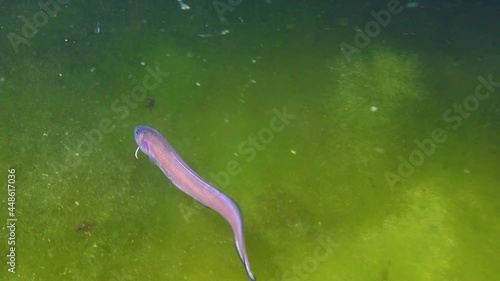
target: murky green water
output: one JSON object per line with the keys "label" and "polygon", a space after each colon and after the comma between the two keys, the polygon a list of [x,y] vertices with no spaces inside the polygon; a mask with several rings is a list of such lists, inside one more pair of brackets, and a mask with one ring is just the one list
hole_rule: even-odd
{"label": "murky green water", "polygon": [[[386,1],[311,4],[307,1],[220,1],[201,3],[185,1],[192,9],[183,11],[176,0],[133,4],[117,2],[61,2],[41,7],[35,2],[3,2],[0,78],[0,136],[3,189],[1,193],[0,280],[249,280],[236,252],[230,228],[220,215],[199,205],[175,187],[143,153],[135,160],[134,126],[147,124],[163,134],[193,169],[238,202],[244,215],[247,250],[252,268],[258,280],[497,280],[500,270],[499,147],[500,87],[497,3],[468,4],[463,1],[402,5],[383,26],[374,22],[373,14],[388,9]],[[8,193],[9,169],[15,169],[15,192]],[[357,38],[370,21],[368,41]]]}

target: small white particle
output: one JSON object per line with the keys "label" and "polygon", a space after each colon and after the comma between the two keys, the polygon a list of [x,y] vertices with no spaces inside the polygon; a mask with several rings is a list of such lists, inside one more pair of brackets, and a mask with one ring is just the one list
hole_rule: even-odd
{"label": "small white particle", "polygon": [[190,10],[190,6],[186,4],[181,0],[178,0],[178,2],[180,5],[181,10]]}
{"label": "small white particle", "polygon": [[418,8],[420,5],[420,3],[416,1],[411,1],[407,3],[405,4],[407,5],[405,5],[407,9],[409,9]]}

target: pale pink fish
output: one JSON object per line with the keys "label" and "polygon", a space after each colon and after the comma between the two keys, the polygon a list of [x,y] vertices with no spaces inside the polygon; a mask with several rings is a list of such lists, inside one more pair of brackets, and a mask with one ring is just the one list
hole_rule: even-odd
{"label": "pale pink fish", "polygon": [[170,144],[155,130],[146,126],[139,126],[135,128],[135,138],[136,142],[139,147],[136,152],[135,156],[140,148],[164,173],[167,177],[176,187],[203,204],[219,213],[229,222],[234,234],[237,251],[245,267],[248,277],[253,281],[257,280],[251,270],[246,251],[243,229],[243,222],[240,210],[237,204],[230,198],[208,183],[194,172],[181,158]]}

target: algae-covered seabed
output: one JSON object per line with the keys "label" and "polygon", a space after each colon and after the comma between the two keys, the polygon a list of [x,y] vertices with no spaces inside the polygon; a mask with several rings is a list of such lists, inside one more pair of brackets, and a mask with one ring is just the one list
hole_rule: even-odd
{"label": "algae-covered seabed", "polygon": [[[192,168],[235,200],[244,214],[247,249],[253,271],[258,280],[498,280],[500,259],[499,86],[482,87],[483,100],[474,96],[480,77],[500,82],[497,5],[446,1],[404,10],[347,61],[339,44],[355,45],[356,29],[373,20],[370,11],[385,9],[387,2],[337,3],[290,3],[283,1],[244,1],[224,13],[225,21],[220,20],[212,2],[188,1],[192,8],[183,12],[174,0],[141,3],[101,2],[69,3],[38,27],[38,32],[14,51],[7,34],[22,35],[23,16],[30,20],[40,9],[36,2],[6,3],[2,10],[2,29],[0,77],[0,132],[2,183],[0,218],[1,280],[248,280],[235,250],[230,226],[215,212],[197,205],[179,190],[141,152],[135,160],[134,126],[147,125],[159,130]],[[9,168],[15,168],[15,273],[10,273],[7,178]],[[275,115],[285,110],[290,116],[285,125]],[[463,115],[453,105],[468,103]],[[144,88],[145,79],[152,71],[157,73]],[[248,142],[254,136],[258,145]]]}

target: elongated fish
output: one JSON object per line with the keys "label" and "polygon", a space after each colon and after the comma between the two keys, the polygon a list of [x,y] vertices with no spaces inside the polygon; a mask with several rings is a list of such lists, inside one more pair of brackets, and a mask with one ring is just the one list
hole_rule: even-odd
{"label": "elongated fish", "polygon": [[170,144],[155,130],[146,126],[139,126],[135,128],[135,138],[136,142],[139,147],[136,152],[136,158],[139,149],[149,156],[150,160],[158,166],[172,183],[178,188],[201,203],[222,215],[229,223],[234,233],[236,247],[240,258],[244,265],[248,276],[253,281],[257,280],[251,270],[246,251],[243,230],[243,222],[241,213],[237,204],[230,198],[208,183],[194,172],[181,158]]}

